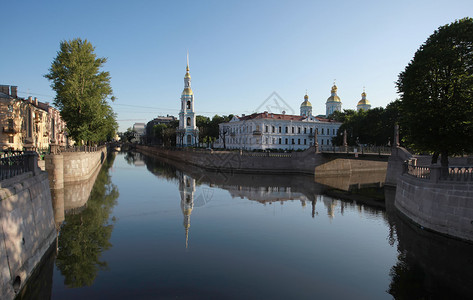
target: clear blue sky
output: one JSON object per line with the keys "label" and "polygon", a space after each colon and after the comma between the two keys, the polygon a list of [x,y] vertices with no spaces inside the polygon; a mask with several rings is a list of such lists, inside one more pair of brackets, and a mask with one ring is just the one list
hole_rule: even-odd
{"label": "clear blue sky", "polygon": [[473,1],[246,1],[7,1],[2,4],[0,59],[0,84],[18,85],[20,96],[36,96],[39,100],[52,102],[55,95],[44,76],[57,53],[60,41],[78,37],[89,40],[96,48],[96,55],[109,58],[103,69],[111,73],[114,95],[118,98],[112,105],[118,116],[121,132],[136,122],[146,122],[159,115],[178,114],[188,49],[196,113],[204,115],[252,113],[274,90],[297,112],[307,89],[315,114],[325,114],[325,103],[335,78],[344,109],[355,108],[365,85],[368,98],[374,107],[385,106],[398,97],[394,82],[419,47],[436,28],[473,13]]}

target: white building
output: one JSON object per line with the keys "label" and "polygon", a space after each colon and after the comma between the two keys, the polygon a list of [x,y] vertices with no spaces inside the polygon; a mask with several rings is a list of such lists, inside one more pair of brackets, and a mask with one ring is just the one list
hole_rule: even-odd
{"label": "white building", "polygon": [[184,79],[184,89],[181,95],[181,107],[179,115],[179,127],[176,133],[176,145],[182,147],[186,147],[193,146],[198,144],[198,136],[199,132],[196,123],[196,118],[194,110],[194,96],[193,92],[191,88],[191,77],[189,73],[189,64],[187,58],[187,62],[186,73]]}
{"label": "white building", "polygon": [[319,145],[332,145],[332,138],[336,136],[341,123],[328,119],[312,116],[312,106],[308,99],[308,95],[305,95],[304,100],[300,107],[301,116],[296,115],[278,114],[266,112],[249,115],[236,116],[228,122],[219,124],[220,136],[215,146],[220,148],[252,150],[278,149],[289,150],[302,150],[314,145],[314,133],[317,132],[317,140]]}

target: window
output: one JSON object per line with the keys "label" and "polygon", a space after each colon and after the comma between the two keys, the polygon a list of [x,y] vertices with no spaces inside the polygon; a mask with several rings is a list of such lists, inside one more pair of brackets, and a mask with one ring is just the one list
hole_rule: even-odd
{"label": "window", "polygon": [[279,126],[279,133],[282,133],[282,128],[283,127]]}
{"label": "window", "polygon": [[191,109],[191,101],[187,101],[187,109]]}
{"label": "window", "polygon": [[298,145],[300,145],[300,141],[301,142],[299,138],[298,140]]}
{"label": "window", "polygon": [[323,136],[324,132],[324,128],[322,128],[321,133]]}
{"label": "window", "polygon": [[298,134],[302,133],[301,132],[301,128],[299,126],[298,128]]}
{"label": "window", "polygon": [[187,119],[187,126],[191,126],[191,119],[189,116]]}
{"label": "window", "polygon": [[15,136],[11,135],[9,137],[9,143],[14,143],[14,137]]}
{"label": "window", "polygon": [[285,133],[288,133],[288,127],[286,125],[285,129]]}
{"label": "window", "polygon": [[265,132],[269,132],[268,129],[268,125],[266,125],[265,128]]}
{"label": "window", "polygon": [[14,128],[13,123],[13,119],[8,119],[8,128],[9,130],[13,130],[13,126]]}
{"label": "window", "polygon": [[333,128],[332,135],[333,135],[337,134],[335,132],[335,128]]}
{"label": "window", "polygon": [[304,128],[304,134],[308,133],[307,132],[307,128]]}
{"label": "window", "polygon": [[295,140],[293,138],[292,140],[292,144],[294,145],[295,144]]}
{"label": "window", "polygon": [[290,127],[292,128],[292,133],[295,133],[295,128],[294,127]]}
{"label": "window", "polygon": [[322,138],[321,143],[323,146],[324,144],[324,140]]}
{"label": "window", "polygon": [[282,140],[283,139],[279,138],[279,144],[281,144]]}
{"label": "window", "polygon": [[272,126],[272,133],[275,133],[275,126]]}
{"label": "window", "polygon": [[286,146],[288,143],[288,139],[286,137],[285,142]]}
{"label": "window", "polygon": [[310,134],[312,134],[313,130],[313,128],[310,128]]}
{"label": "window", "polygon": [[304,145],[307,145],[307,141],[308,140],[304,139]]}

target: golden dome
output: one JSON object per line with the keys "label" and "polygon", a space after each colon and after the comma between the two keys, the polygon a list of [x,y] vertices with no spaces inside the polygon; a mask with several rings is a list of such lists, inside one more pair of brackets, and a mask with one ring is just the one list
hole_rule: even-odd
{"label": "golden dome", "polygon": [[184,88],[184,91],[183,89],[182,95],[193,95],[193,92],[191,88]]}
{"label": "golden dome", "polygon": [[301,107],[305,107],[304,106],[308,107],[312,107],[312,106],[308,99],[309,99],[309,97],[307,93],[304,97],[304,100],[302,104],[301,103]]}
{"label": "golden dome", "polygon": [[338,88],[337,87],[335,84],[332,86],[331,93],[336,93]]}
{"label": "golden dome", "polygon": [[368,100],[367,98],[366,100],[366,93],[364,92],[360,95],[362,95],[362,99],[359,101],[357,105],[371,105],[369,101]]}
{"label": "golden dome", "polygon": [[327,99],[327,103],[330,102],[341,102],[340,98],[338,97],[336,93],[338,88],[336,88],[338,87],[334,84],[331,89],[331,96]]}
{"label": "golden dome", "polygon": [[330,96],[327,100],[327,102],[341,102],[340,98],[336,95],[334,96]]}
{"label": "golden dome", "polygon": [[191,77],[189,72],[187,71],[185,75],[185,78],[189,78],[190,80]]}

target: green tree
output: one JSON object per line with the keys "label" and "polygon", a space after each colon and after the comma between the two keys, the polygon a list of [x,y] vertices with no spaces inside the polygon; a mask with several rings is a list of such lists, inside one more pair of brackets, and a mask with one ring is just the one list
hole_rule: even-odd
{"label": "green tree", "polygon": [[473,18],[465,18],[444,26],[435,31],[417,51],[411,61],[400,74],[396,84],[401,97],[401,124],[404,134],[404,141],[415,150],[425,152],[442,153],[442,167],[448,166],[448,155],[465,153],[473,151]]}
{"label": "green tree", "polygon": [[[70,41],[62,41],[56,57],[53,61],[48,74],[43,76],[50,80],[52,89],[56,92],[54,103],[59,109],[62,117],[67,124],[67,129],[70,137],[79,143],[83,141],[87,143],[111,140],[115,134],[118,127],[115,114],[107,101],[108,97],[112,95],[112,89],[110,85],[110,72],[100,71],[107,58],[97,58],[91,42],[77,38]],[[113,95],[110,100],[114,101]]]}

